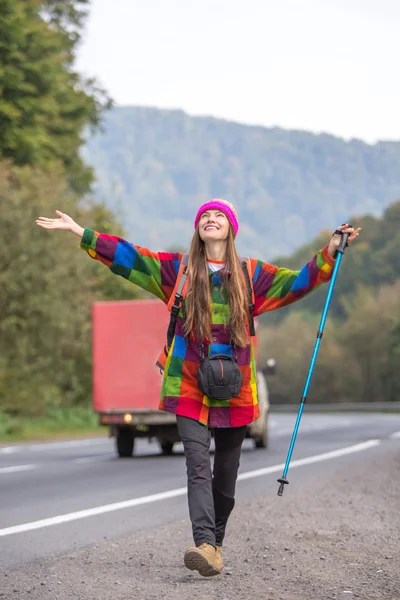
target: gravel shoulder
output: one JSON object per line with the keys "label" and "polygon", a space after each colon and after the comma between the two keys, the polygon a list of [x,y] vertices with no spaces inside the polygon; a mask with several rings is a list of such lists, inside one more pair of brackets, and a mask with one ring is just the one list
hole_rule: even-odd
{"label": "gravel shoulder", "polygon": [[[65,600],[69,599],[100,600],[139,600],[215,598],[225,600],[324,600],[344,598],[359,598],[363,600],[400,600],[400,451],[392,451],[375,455],[361,455],[348,466],[338,465],[328,474],[307,479],[307,484],[290,486],[281,500],[271,494],[238,503],[232,516],[224,550],[225,570],[221,576],[205,579],[184,569],[182,557],[184,549],[191,544],[189,519],[118,540],[102,542],[95,546],[0,575],[0,600]],[[6,537],[0,545],[6,549]]]}

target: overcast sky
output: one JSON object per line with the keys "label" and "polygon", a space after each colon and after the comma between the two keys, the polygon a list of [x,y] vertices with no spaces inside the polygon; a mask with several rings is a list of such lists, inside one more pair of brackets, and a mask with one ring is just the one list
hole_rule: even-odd
{"label": "overcast sky", "polygon": [[355,137],[371,142],[381,139],[400,139],[400,43],[400,0],[91,0],[91,11],[77,63],[79,70],[100,80],[117,104],[180,108],[193,115],[211,115],[239,122],[331,133],[347,139]]}

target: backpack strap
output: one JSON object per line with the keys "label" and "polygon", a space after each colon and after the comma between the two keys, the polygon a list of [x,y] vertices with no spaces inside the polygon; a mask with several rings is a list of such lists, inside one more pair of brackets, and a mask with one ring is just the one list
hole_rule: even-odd
{"label": "backpack strap", "polygon": [[240,257],[243,272],[246,284],[247,292],[248,296],[249,314],[249,322],[250,336],[253,337],[255,336],[255,329],[253,313],[255,307],[254,300],[254,291],[251,283],[251,279],[250,275],[251,271],[251,266],[250,259],[246,257]]}
{"label": "backpack strap", "polygon": [[167,349],[169,349],[172,343],[175,333],[177,318],[180,310],[182,306],[185,295],[187,280],[187,276],[188,254],[184,254],[181,260],[175,287],[168,306],[171,314],[167,334]]}

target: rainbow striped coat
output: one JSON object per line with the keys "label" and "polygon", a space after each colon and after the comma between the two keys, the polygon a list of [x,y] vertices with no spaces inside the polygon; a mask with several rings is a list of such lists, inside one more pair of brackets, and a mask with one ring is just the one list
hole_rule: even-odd
{"label": "rainbow striped coat", "polygon": [[[212,427],[234,427],[247,425],[259,416],[256,381],[256,370],[253,345],[250,339],[247,347],[238,349],[238,365],[242,373],[243,383],[240,394],[228,402],[219,402],[204,396],[197,387],[197,374],[200,363],[198,345],[195,340],[185,339],[183,331],[183,320],[181,312],[178,317],[175,335],[165,367],[159,409],[197,420]],[[85,229],[81,242],[81,248],[87,251],[91,257],[104,263],[112,272],[125,278],[149,292],[167,304],[174,288],[183,253],[154,252],[128,242],[118,237]],[[255,299],[254,316],[283,307],[300,299],[330,279],[335,261],[329,254],[327,246],[321,250],[298,272],[282,268],[254,259],[250,259],[252,281]],[[220,273],[210,271],[211,296],[212,340],[204,345],[209,355],[220,353],[232,355],[231,339],[229,324],[229,306],[223,291]]]}

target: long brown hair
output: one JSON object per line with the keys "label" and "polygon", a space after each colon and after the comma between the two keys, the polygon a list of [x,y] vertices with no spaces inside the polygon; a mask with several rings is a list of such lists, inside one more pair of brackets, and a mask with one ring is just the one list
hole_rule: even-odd
{"label": "long brown hair", "polygon": [[[185,303],[185,323],[184,327],[186,335],[199,335],[201,339],[211,340],[210,283],[205,244],[201,238],[197,227],[192,239],[189,252],[188,269],[188,288]],[[227,241],[226,262],[225,268],[220,272],[223,277],[223,294],[225,290],[228,297],[230,317],[231,342],[239,347],[246,347],[249,343],[249,335],[246,325],[248,321],[248,301],[245,281],[242,270],[240,259],[236,251],[232,227],[230,227]]]}

